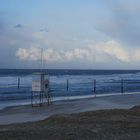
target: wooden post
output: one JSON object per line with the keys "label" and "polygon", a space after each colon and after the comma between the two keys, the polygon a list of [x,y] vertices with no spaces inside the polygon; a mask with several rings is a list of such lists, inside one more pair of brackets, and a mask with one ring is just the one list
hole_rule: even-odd
{"label": "wooden post", "polygon": [[124,90],[124,80],[122,78],[121,83],[121,92],[123,96]]}
{"label": "wooden post", "polygon": [[20,77],[18,77],[18,90],[20,87]]}
{"label": "wooden post", "polygon": [[31,104],[33,108],[33,92],[31,92]]}
{"label": "wooden post", "polygon": [[42,95],[41,91],[39,95],[40,100],[40,104],[39,102],[40,108],[42,105]]}
{"label": "wooden post", "polygon": [[94,80],[94,92],[96,98],[96,80]]}
{"label": "wooden post", "polygon": [[69,89],[69,80],[67,78],[67,92]]}

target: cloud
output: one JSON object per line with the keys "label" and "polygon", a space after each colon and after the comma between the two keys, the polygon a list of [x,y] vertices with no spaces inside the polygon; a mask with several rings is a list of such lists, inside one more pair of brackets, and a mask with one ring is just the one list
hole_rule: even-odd
{"label": "cloud", "polygon": [[140,6],[140,1],[138,0],[130,0],[124,1],[120,0],[109,2],[111,1],[107,0],[108,1],[106,5],[107,5],[107,9],[108,9],[110,14],[105,16],[107,17],[103,20],[98,22],[97,29],[98,30],[101,32],[105,33],[108,36],[116,40],[118,40],[128,45],[132,46],[139,46],[140,44],[140,38],[139,40],[140,32],[140,21],[138,20],[140,16],[140,9],[139,4]]}
{"label": "cloud", "polygon": [[48,29],[47,28],[44,28],[40,29],[40,32],[48,32]]}
{"label": "cloud", "polygon": [[34,42],[35,42],[41,45],[46,46],[48,43],[48,38],[46,37],[46,33],[44,32],[36,32],[32,34],[32,35]]}
{"label": "cloud", "polygon": [[0,29],[2,29],[3,28],[3,24],[0,20]]}
{"label": "cloud", "polygon": [[[93,43],[89,45],[85,48],[75,48],[71,50],[67,51],[61,50],[58,51],[51,48],[46,49],[43,54],[45,62],[54,63],[60,62],[59,63],[75,61],[87,62],[94,63],[111,63],[109,62],[131,63],[140,62],[140,49],[135,49],[131,50],[124,48],[117,42],[113,40],[109,41],[100,43]],[[40,60],[41,56],[41,49],[36,45],[32,45],[31,47],[26,49],[24,48],[19,48],[16,53],[16,56],[21,60],[36,61]]]}
{"label": "cloud", "polygon": [[1,17],[1,14],[0,16],[0,33],[3,33],[7,28],[7,24],[5,20]]}
{"label": "cloud", "polygon": [[13,27],[17,28],[23,28],[24,26],[22,24],[18,24]]}

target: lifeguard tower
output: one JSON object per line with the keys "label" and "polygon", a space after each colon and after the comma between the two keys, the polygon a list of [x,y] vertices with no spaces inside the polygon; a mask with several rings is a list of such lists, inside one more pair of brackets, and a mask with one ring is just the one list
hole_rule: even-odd
{"label": "lifeguard tower", "polygon": [[[37,73],[35,73],[33,74],[32,83],[32,90],[31,101],[32,107],[37,106],[50,105],[52,102],[52,100],[50,92],[50,86],[49,77],[46,73],[44,69],[41,69],[41,71]],[[41,63],[43,63],[43,52],[41,52]]]}

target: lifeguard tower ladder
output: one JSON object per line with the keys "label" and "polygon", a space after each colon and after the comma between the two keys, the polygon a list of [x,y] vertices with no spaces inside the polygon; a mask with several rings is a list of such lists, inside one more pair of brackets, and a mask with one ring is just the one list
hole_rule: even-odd
{"label": "lifeguard tower ladder", "polygon": [[[41,71],[37,73],[35,73],[33,74],[32,83],[32,87],[31,102],[32,107],[37,106],[49,105],[52,104],[52,98],[50,92],[50,83],[48,75],[45,73],[43,68],[42,69],[41,67]],[[43,66],[43,49],[41,52],[41,62],[42,68]]]}
{"label": "lifeguard tower ladder", "polygon": [[50,85],[49,80],[50,79],[46,78],[48,76],[44,73],[35,73],[33,76],[32,86],[32,90],[31,101],[32,106],[37,106],[50,105],[52,102],[52,100],[50,92]]}

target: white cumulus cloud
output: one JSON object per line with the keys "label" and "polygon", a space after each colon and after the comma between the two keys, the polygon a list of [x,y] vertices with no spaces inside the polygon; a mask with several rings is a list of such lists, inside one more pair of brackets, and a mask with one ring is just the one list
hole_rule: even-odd
{"label": "white cumulus cloud", "polygon": [[[55,50],[51,48],[46,49],[43,53],[44,61],[51,62],[49,63],[60,62],[81,61],[85,62],[85,61],[93,63],[107,63],[112,61],[116,62],[118,61],[124,63],[128,63],[139,62],[140,60],[140,49],[136,49],[130,50],[123,47],[120,44],[113,40],[109,41],[100,43],[93,43],[88,45],[84,48],[77,48],[65,51],[63,50]],[[16,55],[19,59],[24,60],[29,60],[36,61],[40,60],[41,56],[41,49],[36,45],[34,45],[29,48],[19,48],[16,53]]]}

